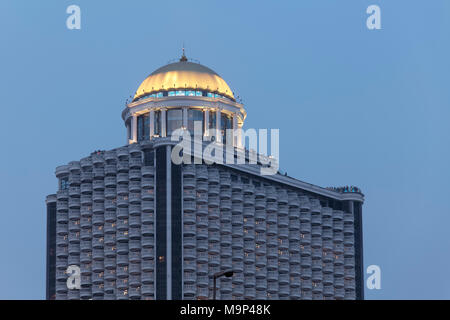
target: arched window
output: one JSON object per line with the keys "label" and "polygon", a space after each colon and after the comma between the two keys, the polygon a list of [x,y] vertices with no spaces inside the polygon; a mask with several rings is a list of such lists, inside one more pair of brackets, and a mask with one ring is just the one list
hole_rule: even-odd
{"label": "arched window", "polygon": [[183,114],[182,109],[169,109],[167,112],[167,127],[166,125],[167,131],[167,136],[171,135],[173,131],[182,127],[183,125]]}
{"label": "arched window", "polygon": [[155,111],[154,114],[154,130],[153,135],[157,136],[161,136],[161,111]]}
{"label": "arched window", "polygon": [[[233,129],[233,117],[230,115],[226,113],[221,113],[221,127],[222,143],[225,144],[227,143],[226,130],[229,129]],[[232,138],[231,136],[231,140],[232,142]]]}
{"label": "arched window", "polygon": [[150,129],[149,124],[149,115],[148,113],[143,115],[138,116],[137,122],[138,122],[137,134],[138,136],[138,141],[148,140],[149,138]]}
{"label": "arched window", "polygon": [[204,131],[204,114],[202,110],[198,109],[189,109],[188,112],[188,129],[191,135],[194,135],[194,122],[201,122],[201,127],[200,125],[201,131],[201,135],[203,135]]}

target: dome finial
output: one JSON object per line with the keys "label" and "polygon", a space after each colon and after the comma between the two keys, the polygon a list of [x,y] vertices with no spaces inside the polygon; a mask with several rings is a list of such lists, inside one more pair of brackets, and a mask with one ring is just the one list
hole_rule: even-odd
{"label": "dome finial", "polygon": [[187,57],[185,55],[185,47],[183,42],[182,53],[182,55],[180,59],[181,62],[185,62],[188,61]]}

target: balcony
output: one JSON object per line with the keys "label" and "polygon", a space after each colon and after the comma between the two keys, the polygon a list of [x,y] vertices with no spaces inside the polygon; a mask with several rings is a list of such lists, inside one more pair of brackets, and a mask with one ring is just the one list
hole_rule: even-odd
{"label": "balcony", "polygon": [[334,273],[336,277],[343,277],[344,275],[344,266],[342,265],[335,265],[334,269]]}
{"label": "balcony", "polygon": [[209,220],[209,226],[208,224],[209,231],[219,231],[220,229],[220,221],[217,219],[213,219],[215,220]]}
{"label": "balcony", "polygon": [[294,208],[298,208],[300,204],[297,193],[293,192],[288,192],[288,201],[289,207]]}
{"label": "balcony", "polygon": [[355,253],[354,247],[352,246],[344,246],[344,256],[347,257],[354,257]]}
{"label": "balcony", "polygon": [[141,231],[143,236],[151,236],[155,234],[155,228],[154,224],[143,224],[141,227]]}
{"label": "balcony", "polygon": [[147,272],[153,272],[155,269],[155,261],[153,260],[145,260],[143,261],[142,261],[141,265],[142,273],[143,271],[142,275]]}
{"label": "balcony", "polygon": [[344,224],[344,234],[349,236],[353,236],[354,232],[354,228],[353,224]]}
{"label": "balcony", "polygon": [[328,218],[323,217],[322,222],[323,229],[324,228],[332,228],[333,226],[333,222],[331,218],[332,217],[326,217]]}
{"label": "balcony", "polygon": [[310,236],[311,229],[311,225],[309,223],[301,222],[300,225],[300,232],[304,234],[309,234]]}
{"label": "balcony", "polygon": [[334,243],[334,253],[340,255],[344,252],[344,248],[342,244],[343,243]]}
{"label": "balcony", "polygon": [[318,295],[317,299],[319,298],[321,293],[322,293],[323,289],[323,284],[319,282],[313,282],[312,286],[312,290],[313,294],[314,294]]}
{"label": "balcony", "polygon": [[92,259],[95,260],[103,260],[104,258],[104,250],[102,249],[93,248],[92,255]]}
{"label": "balcony", "polygon": [[117,176],[116,178],[117,184],[127,184],[129,180],[128,173],[126,172],[119,172],[118,174],[117,172]]}
{"label": "balcony", "polygon": [[104,168],[102,167],[94,167],[93,170],[93,178],[96,179],[104,179]]}
{"label": "balcony", "polygon": [[198,179],[197,184],[197,191],[199,192],[203,192],[207,193],[208,191],[208,182],[206,181],[199,181]]}
{"label": "balcony", "polygon": [[155,283],[154,282],[154,273],[152,272],[142,272],[141,277],[141,279],[142,283],[147,284]]}
{"label": "balcony", "polygon": [[322,267],[323,273],[333,273],[334,271],[334,266],[332,262],[325,262]]}
{"label": "balcony", "polygon": [[285,228],[291,225],[294,226],[289,228],[292,230],[298,230],[299,228],[299,221],[297,220],[292,220],[290,221],[288,216],[282,216],[278,217],[278,226],[281,228]]}
{"label": "balcony", "polygon": [[141,203],[142,212],[148,213],[153,212],[154,212],[155,208],[155,202],[152,200],[143,200]]}
{"label": "balcony", "polygon": [[355,270],[354,268],[348,269],[350,268],[345,268],[344,271],[344,275],[345,279],[355,279]]}
{"label": "balcony", "polygon": [[137,193],[141,191],[141,183],[142,182],[133,180],[129,182],[128,188],[129,192],[132,192]]}
{"label": "balcony", "polygon": [[104,203],[102,202],[94,202],[93,205],[93,211],[94,215],[95,213],[99,214],[103,214],[104,210]]}
{"label": "balcony", "polygon": [[255,204],[255,199],[253,195],[249,194],[245,194],[243,201],[244,205],[244,206],[249,207],[253,207]]}
{"label": "balcony", "polygon": [[104,181],[102,180],[94,180],[92,183],[92,189],[95,191],[103,191],[105,187],[104,185]]}
{"label": "balcony", "polygon": [[242,206],[242,205],[244,198],[242,193],[240,192],[234,192],[233,190],[231,198],[233,203],[239,203],[240,205],[241,208]]}
{"label": "balcony", "polygon": [[218,196],[210,195],[207,201],[208,201],[208,203],[209,207],[214,208],[218,208],[220,205],[220,200]]}
{"label": "balcony", "polygon": [[311,228],[311,233],[312,237],[321,237],[322,235],[322,229],[320,225],[313,225]]}
{"label": "balcony", "polygon": [[322,223],[322,219],[320,214],[312,214],[311,217],[311,224],[314,226],[320,226]]}
{"label": "balcony", "polygon": [[61,190],[57,192],[57,200],[60,200],[67,201],[69,196],[68,194],[68,190]]}
{"label": "balcony", "polygon": [[[218,231],[209,231],[209,235],[208,238],[210,242],[216,243],[220,242],[220,232]],[[200,239],[199,241],[201,241]]]}
{"label": "balcony", "polygon": [[155,179],[152,177],[143,177],[141,183],[141,187],[145,189],[154,189],[155,185]]}
{"label": "balcony", "polygon": [[70,197],[69,200],[68,205],[70,210],[71,209],[79,209],[81,204],[80,202],[80,198],[78,198]]}
{"label": "balcony", "polygon": [[232,240],[231,232],[227,234],[221,234],[221,245],[224,246],[231,246]]}
{"label": "balcony", "polygon": [[196,202],[192,200],[184,200],[183,204],[183,208],[184,212],[190,212],[194,213],[196,210]]}
{"label": "balcony", "polygon": [[142,165],[142,159],[139,157],[135,157],[137,158],[130,158],[129,163],[129,168],[136,169],[140,169]]}
{"label": "balcony", "polygon": [[105,210],[114,211],[116,208],[116,200],[106,199],[104,203],[104,206]]}
{"label": "balcony", "polygon": [[[229,224],[229,225],[231,229],[231,225],[232,215],[231,211],[222,211],[221,213],[220,220],[222,223],[222,229],[224,226],[223,224]],[[231,234],[231,230],[230,228],[230,232]],[[223,229],[222,230],[223,232]]]}
{"label": "balcony", "polygon": [[[196,246],[196,240],[195,235],[190,236],[186,236],[186,233],[183,239],[183,244],[184,248],[191,248]],[[153,243],[152,241],[152,245],[153,247]],[[152,240],[153,242],[153,239]]]}
{"label": "balcony", "polygon": [[323,229],[322,232],[322,237],[324,240],[324,241],[333,239],[333,230],[331,229]]}
{"label": "balcony", "polygon": [[[141,231],[139,227],[130,227],[129,230],[129,238],[130,240],[135,239],[137,240],[141,238]],[[149,225],[144,225],[147,226],[151,226]]]}
{"label": "balcony", "polygon": [[352,213],[345,212],[343,216],[344,223],[347,224],[351,224],[351,226],[354,222],[354,217]]}
{"label": "balcony", "polygon": [[210,183],[208,190],[208,194],[211,196],[218,196],[220,193],[220,186],[216,185],[211,185]]}
{"label": "balcony", "polygon": [[336,221],[340,221],[343,222],[343,211],[338,210],[334,210],[333,213],[333,219],[336,223]]}
{"label": "balcony", "polygon": [[353,257],[345,257],[344,260],[344,268],[350,269],[348,268],[354,268],[355,266],[355,262]]}
{"label": "balcony", "polygon": [[84,195],[82,194],[80,198],[80,204],[83,206],[91,206],[92,202],[92,196],[90,195]]}
{"label": "balcony", "polygon": [[82,171],[80,175],[80,182],[82,183],[86,183],[91,182],[93,178],[93,174],[92,172]]}
{"label": "balcony", "polygon": [[68,221],[68,213],[66,212],[67,213],[62,212],[58,212],[56,216],[56,220],[58,224],[66,224]]}
{"label": "balcony", "polygon": [[135,192],[131,193],[130,191],[129,196],[129,203],[132,204],[139,204],[140,206],[141,202],[141,193],[137,193]]}
{"label": "balcony", "polygon": [[341,220],[334,220],[333,224],[333,228],[335,231],[339,231],[342,232],[343,230],[343,221]]}
{"label": "balcony", "polygon": [[88,195],[92,193],[92,184],[90,183],[82,183],[80,189],[81,194],[86,194]]}
{"label": "balcony", "polygon": [[255,193],[255,198],[265,198],[266,194],[265,189],[262,187],[256,187],[255,190],[254,195]]}
{"label": "balcony", "polygon": [[264,198],[256,198],[255,201],[255,209],[258,211],[264,210],[266,207],[266,202]]}
{"label": "balcony", "polygon": [[153,212],[148,212],[143,210],[143,212],[141,214],[141,221],[143,224],[147,224],[154,223],[154,216]]}
{"label": "balcony", "polygon": [[266,218],[266,213],[264,209],[256,209],[255,212],[255,216],[254,214],[255,220],[259,220],[259,221],[267,219]]}

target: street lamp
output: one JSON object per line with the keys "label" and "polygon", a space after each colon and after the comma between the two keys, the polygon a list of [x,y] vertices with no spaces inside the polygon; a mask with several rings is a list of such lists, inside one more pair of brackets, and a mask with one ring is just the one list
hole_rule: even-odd
{"label": "street lamp", "polygon": [[234,275],[234,271],[232,270],[228,270],[224,271],[218,272],[214,274],[213,275],[213,300],[216,300],[216,279],[219,278],[223,276],[227,277],[231,277]]}

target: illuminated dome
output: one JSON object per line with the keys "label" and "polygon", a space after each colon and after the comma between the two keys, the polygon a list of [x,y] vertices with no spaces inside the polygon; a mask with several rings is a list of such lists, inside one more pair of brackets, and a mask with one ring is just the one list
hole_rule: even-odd
{"label": "illuminated dome", "polygon": [[183,55],[179,62],[169,64],[158,69],[149,75],[140,85],[134,97],[134,101],[149,94],[161,91],[167,91],[181,89],[202,90],[221,95],[231,99],[234,101],[234,96],[230,88],[224,80],[214,71],[200,64],[187,61],[186,57]]}

